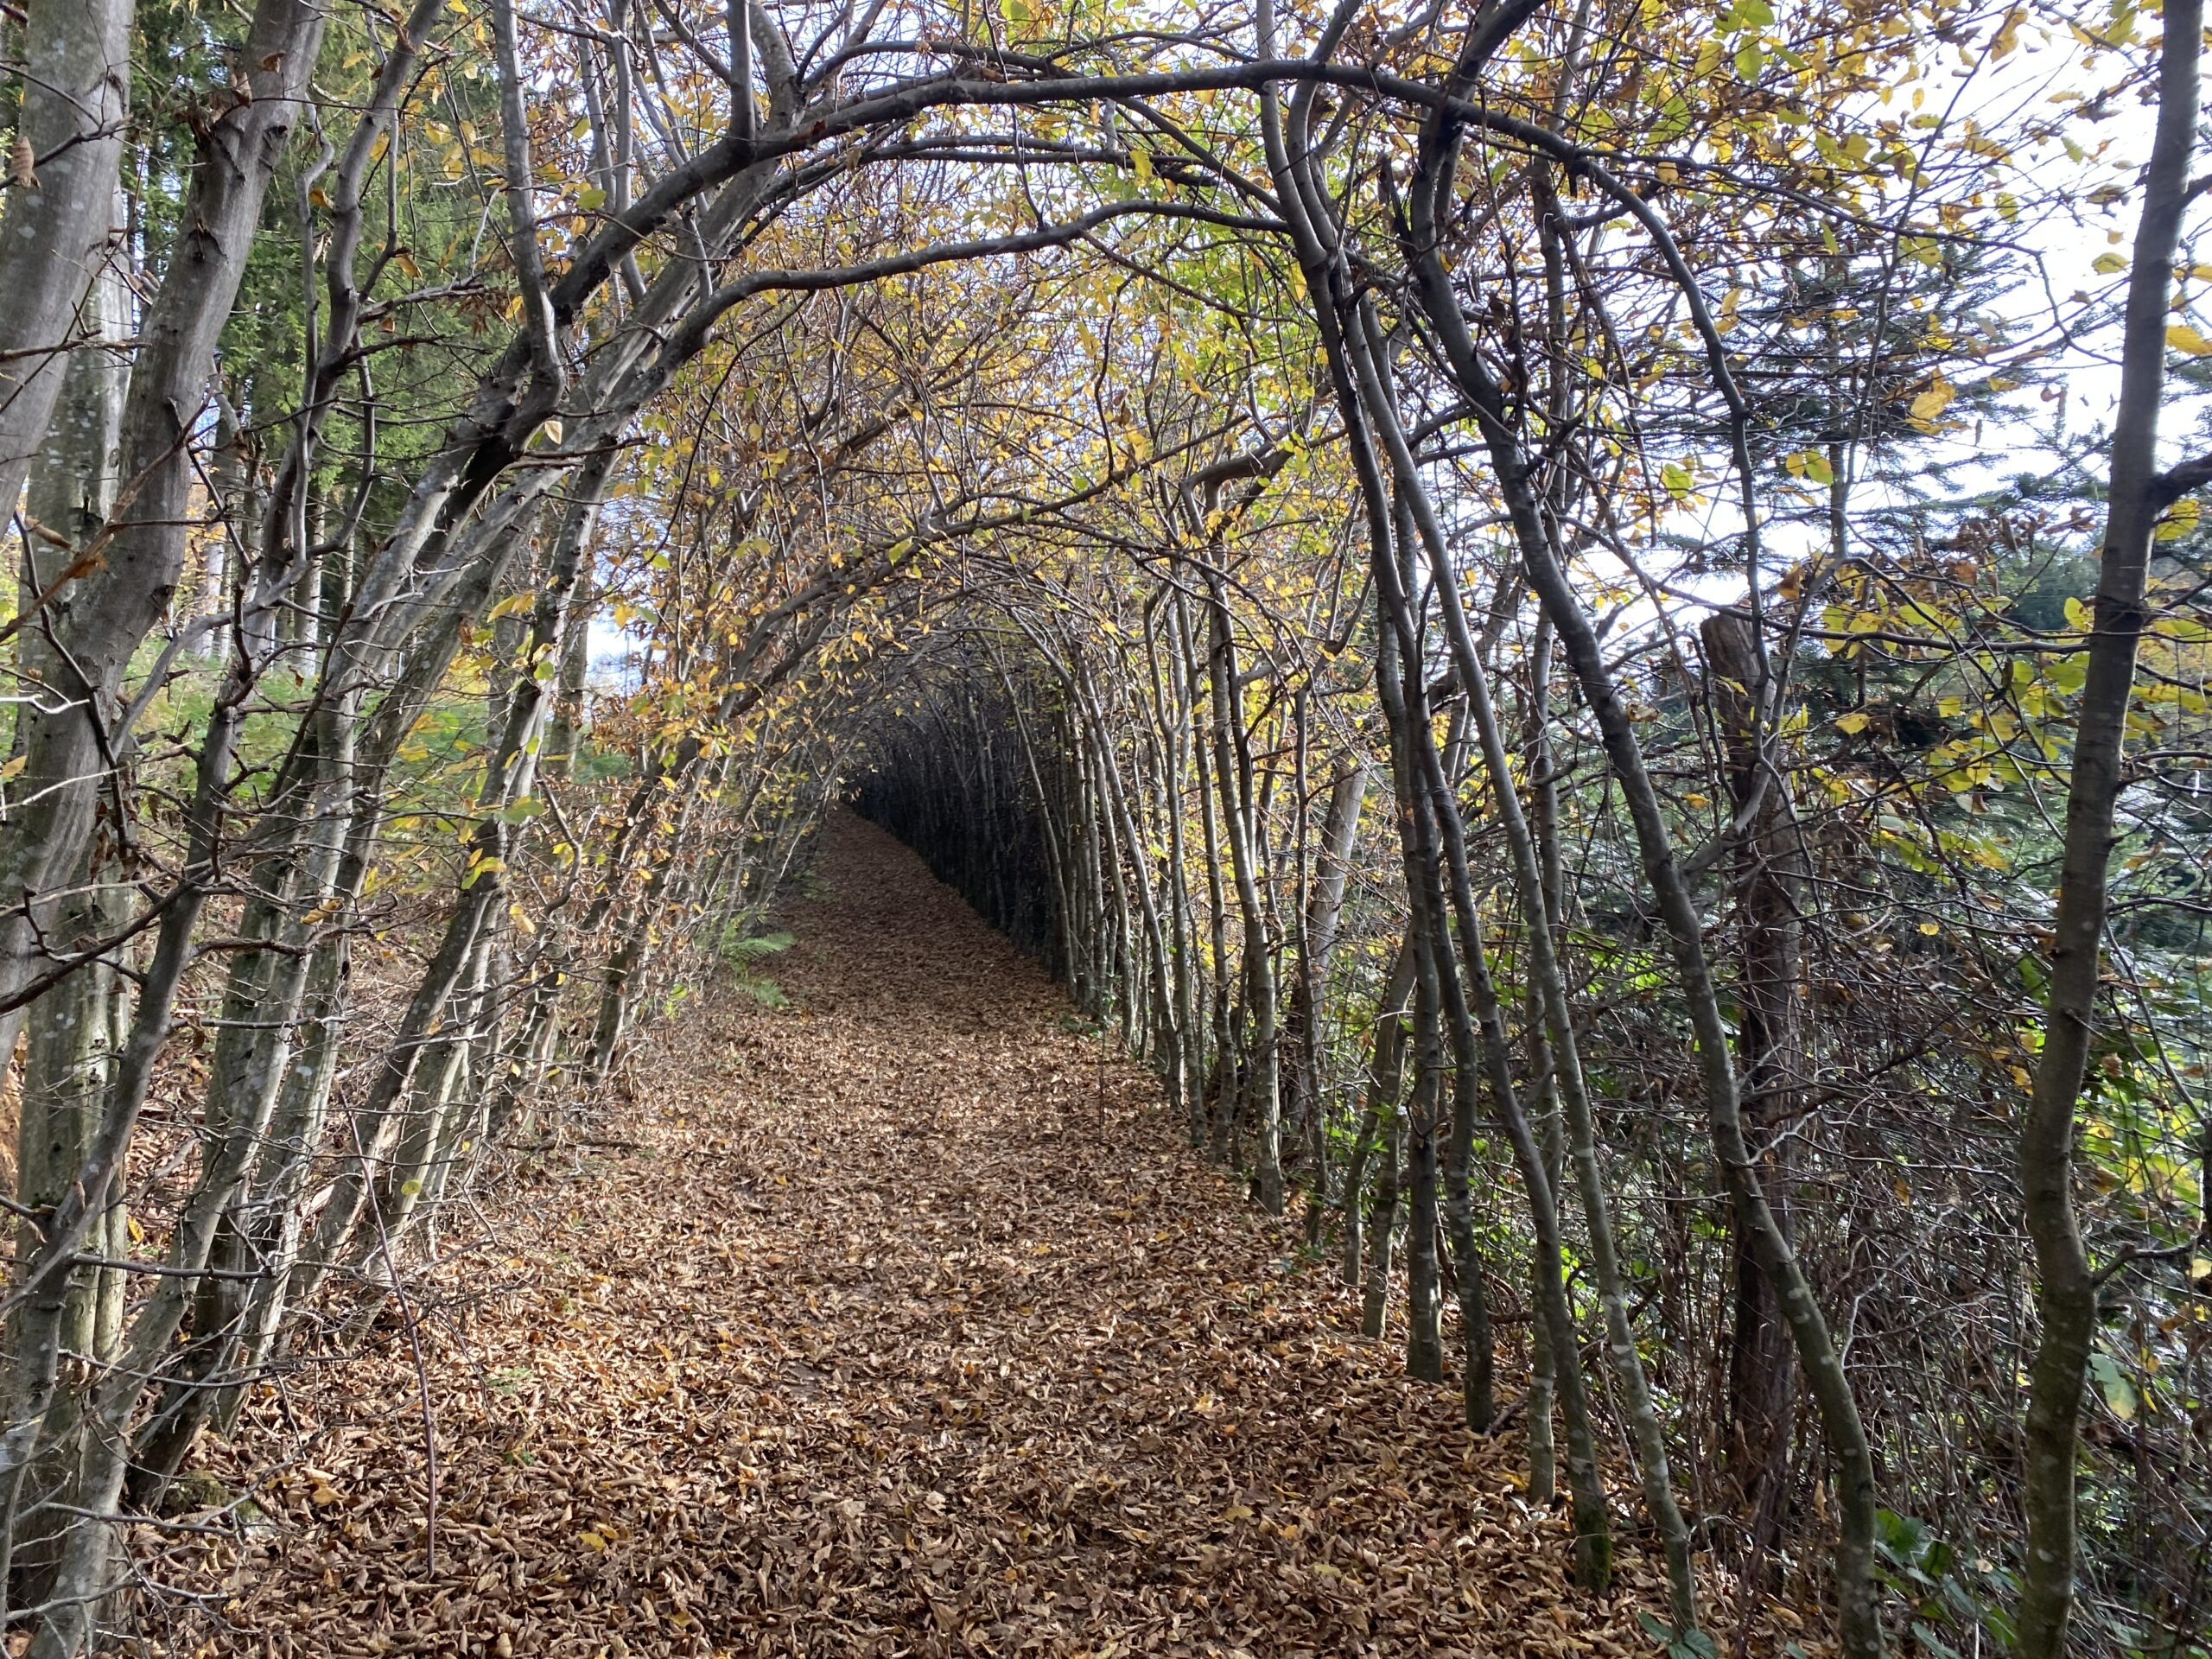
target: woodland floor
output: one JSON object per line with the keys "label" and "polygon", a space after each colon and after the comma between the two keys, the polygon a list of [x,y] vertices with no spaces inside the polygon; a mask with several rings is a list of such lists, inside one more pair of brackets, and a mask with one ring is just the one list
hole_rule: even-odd
{"label": "woodland floor", "polygon": [[[778,1010],[724,988],[653,1026],[629,1088],[587,1135],[514,1174],[485,1211],[491,1247],[452,1252],[422,1326],[422,1377],[404,1333],[265,1393],[232,1447],[207,1447],[209,1470],[260,1510],[241,1547],[215,1529],[140,1540],[153,1575],[201,1598],[153,1598],[155,1648],[243,1655],[1016,1655],[1653,1654],[1637,1613],[1662,1606],[1653,1561],[1626,1535],[1618,1593],[1602,1603],[1566,1586],[1564,1522],[1521,1497],[1519,1429],[1477,1443],[1457,1425],[1455,1393],[1407,1381],[1395,1341],[1365,1343],[1332,1268],[1300,1262],[1296,1224],[1262,1217],[1186,1147],[1152,1079],[1073,1028],[1062,994],[880,831],[842,816],[829,829],[811,896],[786,917],[798,945],[767,965],[791,1001]],[[438,1447],[434,1559],[426,1551],[426,1421]],[[1763,1614],[1748,1650],[1774,1653],[1796,1621]]]}

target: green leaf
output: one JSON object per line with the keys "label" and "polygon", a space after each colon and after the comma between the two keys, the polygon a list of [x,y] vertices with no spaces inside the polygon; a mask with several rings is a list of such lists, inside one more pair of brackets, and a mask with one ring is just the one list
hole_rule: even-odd
{"label": "green leaf", "polygon": [[2090,1355],[2089,1370],[2113,1414],[2123,1421],[2133,1421],[2138,1409],[2139,1397],[2132,1380],[2112,1357],[2101,1351]]}
{"label": "green leaf", "polygon": [[1703,1630],[1694,1628],[1680,1633],[1651,1612],[1640,1609],[1637,1616],[1644,1630],[1662,1645],[1669,1659],[1718,1659],[1718,1649],[1711,1637]]}

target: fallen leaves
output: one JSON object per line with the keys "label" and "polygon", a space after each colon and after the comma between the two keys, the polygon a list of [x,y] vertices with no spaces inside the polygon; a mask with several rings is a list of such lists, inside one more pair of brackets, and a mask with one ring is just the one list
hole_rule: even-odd
{"label": "fallen leaves", "polygon": [[[734,995],[652,1037],[632,1156],[584,1156],[510,1185],[494,1249],[454,1255],[435,1274],[467,1317],[429,1323],[441,1464],[436,1572],[425,1574],[423,1429],[400,1347],[311,1371],[255,1402],[222,1472],[256,1492],[270,1524],[242,1541],[172,1543],[164,1567],[229,1596],[207,1651],[282,1655],[1232,1655],[1648,1653],[1634,1611],[1665,1605],[1656,1567],[1630,1544],[1611,1602],[1568,1585],[1564,1521],[1520,1496],[1519,1445],[1468,1437],[1452,1392],[1406,1380],[1394,1348],[1349,1335],[1356,1313],[1325,1268],[1297,1268],[1293,1223],[1268,1222],[1182,1147],[1152,1079],[1062,1027],[1060,994],[876,830],[835,819],[822,858],[829,896],[798,908],[780,1011]],[[288,1419],[308,1437],[296,1462],[274,1457]]]}

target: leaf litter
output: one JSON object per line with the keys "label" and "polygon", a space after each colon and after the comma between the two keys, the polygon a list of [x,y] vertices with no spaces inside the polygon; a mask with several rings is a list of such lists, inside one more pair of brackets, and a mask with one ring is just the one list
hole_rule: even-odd
{"label": "leaf litter", "polygon": [[[1469,1435],[1453,1389],[1408,1380],[1395,1340],[1365,1341],[1332,1265],[1300,1258],[1298,1219],[1268,1219],[1187,1147],[1153,1077],[1071,1024],[1064,994],[880,830],[841,813],[825,829],[816,892],[787,916],[797,945],[774,963],[784,1007],[726,986],[650,1028],[603,1139],[518,1168],[486,1207],[491,1249],[448,1250],[418,1291],[438,1473],[431,1525],[423,1403],[407,1339],[389,1314],[366,1352],[259,1389],[234,1436],[201,1449],[229,1524],[140,1534],[141,1570],[166,1586],[169,1650],[280,1656],[988,1656],[1650,1655],[1664,1586],[1619,1470],[1620,1562],[1610,1599],[1571,1586],[1564,1514],[1525,1500],[1521,1437]],[[1762,1605],[1744,1633],[1716,1616],[1722,1653],[1820,1653],[1819,1619]]]}

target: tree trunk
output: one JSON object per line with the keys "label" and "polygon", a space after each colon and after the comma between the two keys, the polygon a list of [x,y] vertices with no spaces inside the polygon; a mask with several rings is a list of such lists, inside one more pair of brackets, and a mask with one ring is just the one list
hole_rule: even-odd
{"label": "tree trunk", "polygon": [[[1609,1355],[1619,1382],[1624,1414],[1635,1442],[1645,1501],[1667,1554],[1673,1626],[1681,1634],[1697,1629],[1688,1529],[1674,1496],[1663,1431],[1632,1330],[1606,1186],[1596,1151],[1593,1114],[1580,1064],[1573,1014],[1553,934],[1545,880],[1479,652],[1459,600],[1459,579],[1402,427],[1383,366],[1382,343],[1370,312],[1364,306],[1347,334],[1373,426],[1382,436],[1412,538],[1423,548],[1446,624],[1446,635],[1503,827],[1528,939],[1529,975],[1544,1007],[1554,1086],[1564,1109],[1569,1136],[1569,1157],[1589,1238],[1592,1267],[1606,1320]],[[1484,1006],[1487,1040],[1502,1055],[1507,1046],[1503,1018]],[[1454,889],[1462,932],[1472,936],[1476,924],[1471,895]],[[1446,830],[1455,882],[1464,884],[1465,854]],[[1433,782],[1442,814],[1447,792],[1440,776]]]}
{"label": "tree trunk", "polygon": [[[1725,747],[1731,798],[1739,829],[1736,851],[1737,906],[1741,931],[1738,1043],[1744,1071],[1745,1132],[1775,1222],[1787,1236],[1791,1230],[1796,1140],[1788,1131],[1801,1102],[1808,1061],[1800,1007],[1805,990],[1798,912],[1808,870],[1788,786],[1765,751],[1754,691],[1761,681],[1759,656],[1746,619],[1722,611],[1702,624],[1713,714]],[[1759,1265],[1755,1235],[1748,1217],[1734,1214],[1729,1251],[1733,1305],[1727,1364],[1726,1434],[1729,1484],[1738,1514],[1748,1522],[1751,1558],[1769,1559],[1780,1538],[1796,1385],[1789,1339],[1772,1287]]]}
{"label": "tree trunk", "polygon": [[0,225],[0,502],[12,512],[48,434],[67,372],[87,340],[101,338],[97,313],[80,311],[113,249],[116,202],[125,132],[134,7],[130,0],[28,0],[22,21],[22,76],[16,136],[30,152],[35,182],[9,188]]}
{"label": "tree trunk", "polygon": [[1219,573],[1208,566],[1213,637],[1209,659],[1214,708],[1215,771],[1243,927],[1243,956],[1253,1033],[1247,1096],[1256,1134],[1255,1173],[1261,1205],[1273,1215],[1283,1211],[1276,988],[1258,869],[1262,830],[1255,803],[1237,752],[1242,747],[1243,718],[1236,690],[1238,676],[1225,590]]}
{"label": "tree trunk", "polygon": [[2203,0],[2171,0],[2162,16],[2158,121],[2134,247],[2126,312],[2120,404],[2113,426],[2108,511],[2074,746],[2043,1044],[2017,1151],[2024,1222],[2035,1251],[2040,1338],[2030,1368],[2022,1500],[2028,1529],[2018,1607],[2018,1651],[2026,1659],[2058,1659],[2067,1649],[2076,1554],[2075,1485],[2081,1401],[2096,1328],[2098,1290],[2076,1223],[2071,1192],[2075,1119],[2094,1033],[2116,803],[2125,784],[2125,743],[2140,636],[2147,625],[2146,582],[2156,522],[2178,487],[2157,473],[2157,445],[2175,257],[2187,202],[2197,113]]}
{"label": "tree trunk", "polygon": [[1320,1075],[1321,1009],[1351,870],[1351,855],[1370,777],[1365,762],[1357,757],[1345,757],[1333,783],[1322,827],[1320,852],[1301,930],[1299,969],[1287,1025],[1297,1035],[1297,1084],[1307,1141],[1310,1191],[1307,1212],[1307,1243],[1318,1249],[1328,1205],[1327,1116],[1322,1099]]}
{"label": "tree trunk", "polygon": [[[25,631],[25,665],[50,690],[52,702],[22,705],[24,805],[0,832],[0,888],[11,906],[0,918],[0,991],[12,990],[36,971],[38,913],[58,878],[80,860],[102,780],[111,766],[105,734],[133,652],[166,608],[181,575],[197,473],[189,437],[204,403],[217,341],[232,309],[270,180],[300,114],[327,14],[302,0],[260,0],[241,60],[256,65],[253,99],[233,105],[207,128],[161,288],[144,315],[123,417],[119,471],[124,481],[111,520],[94,543],[98,563],[48,607],[51,626]],[[86,209],[104,238],[114,187],[107,176]],[[104,16],[99,3],[78,11]]]}
{"label": "tree trunk", "polygon": [[1393,1103],[1379,1150],[1382,1161],[1369,1212],[1366,1230],[1368,1242],[1361,1327],[1363,1334],[1373,1339],[1382,1336],[1386,1322],[1395,1235],[1400,1213],[1409,1111]]}

